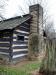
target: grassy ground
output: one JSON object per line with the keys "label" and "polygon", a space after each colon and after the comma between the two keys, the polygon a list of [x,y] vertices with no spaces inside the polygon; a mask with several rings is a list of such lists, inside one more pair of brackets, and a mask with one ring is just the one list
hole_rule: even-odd
{"label": "grassy ground", "polygon": [[[40,62],[36,61],[29,61],[23,64],[24,65],[20,64],[20,63],[14,66],[9,66],[11,67],[5,66],[1,66],[0,64],[0,75],[31,75],[29,74],[32,70],[33,71],[39,68],[40,66]],[[23,62],[22,61],[22,63],[23,63]]]}

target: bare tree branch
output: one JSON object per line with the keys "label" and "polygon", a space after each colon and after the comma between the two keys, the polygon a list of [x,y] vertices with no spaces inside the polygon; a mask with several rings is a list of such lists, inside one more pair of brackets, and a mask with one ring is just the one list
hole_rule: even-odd
{"label": "bare tree branch", "polygon": [[22,7],[20,5],[19,8],[24,14],[25,16],[25,13]]}
{"label": "bare tree branch", "polygon": [[2,16],[2,12],[6,11],[5,10],[5,8],[8,4],[7,5],[8,0],[1,0],[0,3],[0,19],[3,20],[5,19],[3,15]]}

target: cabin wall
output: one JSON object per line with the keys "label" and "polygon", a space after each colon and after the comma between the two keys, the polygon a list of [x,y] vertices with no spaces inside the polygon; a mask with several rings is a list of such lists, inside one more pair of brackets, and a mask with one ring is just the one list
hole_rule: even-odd
{"label": "cabin wall", "polygon": [[[11,59],[11,49],[10,48],[11,48],[11,43],[10,42],[11,42],[11,35],[9,35],[9,33],[8,34],[5,34],[3,36],[0,36],[0,60],[2,58],[2,60],[6,60],[9,61]],[[3,33],[5,33],[5,31]],[[1,31],[2,32],[2,31]]]}
{"label": "cabin wall", "polygon": [[[28,41],[30,29],[30,26],[29,21],[27,24],[26,22],[20,25],[16,28],[15,29],[13,32],[13,37],[12,50],[13,48],[12,52],[13,56],[12,59],[14,60],[18,60],[26,56],[27,56],[28,52]],[[24,40],[22,41],[18,40],[18,36],[24,36]]]}

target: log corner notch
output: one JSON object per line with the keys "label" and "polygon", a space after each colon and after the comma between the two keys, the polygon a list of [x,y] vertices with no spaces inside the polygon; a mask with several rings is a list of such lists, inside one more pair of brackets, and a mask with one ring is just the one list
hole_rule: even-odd
{"label": "log corner notch", "polygon": [[32,17],[30,25],[30,31],[29,42],[29,51],[30,49],[30,43],[31,39],[30,39],[32,36],[33,35],[38,35],[38,49],[40,53],[43,49],[42,46],[43,48],[43,43],[42,45],[43,41],[43,10],[42,6],[41,6],[38,4],[34,5],[33,5],[29,7],[30,15],[32,15]]}

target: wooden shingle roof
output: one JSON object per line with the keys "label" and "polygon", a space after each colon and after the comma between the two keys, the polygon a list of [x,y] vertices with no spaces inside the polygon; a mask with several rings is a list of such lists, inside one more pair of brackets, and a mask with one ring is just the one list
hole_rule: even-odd
{"label": "wooden shingle roof", "polygon": [[2,21],[0,21],[0,30],[8,29],[12,29],[16,27],[26,21],[30,19],[31,17],[31,15],[27,14],[29,15],[25,15],[22,17],[16,17]]}

